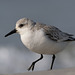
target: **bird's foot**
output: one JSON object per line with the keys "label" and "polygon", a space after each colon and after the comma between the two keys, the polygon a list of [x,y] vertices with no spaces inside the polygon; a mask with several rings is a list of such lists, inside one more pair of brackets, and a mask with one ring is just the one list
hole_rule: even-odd
{"label": "bird's foot", "polygon": [[28,71],[32,70],[33,72],[35,64],[35,63],[34,61],[28,69]]}

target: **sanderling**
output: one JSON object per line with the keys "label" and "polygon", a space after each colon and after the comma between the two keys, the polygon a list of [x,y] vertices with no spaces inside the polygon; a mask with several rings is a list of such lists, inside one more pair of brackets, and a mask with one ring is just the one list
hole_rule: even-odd
{"label": "sanderling", "polygon": [[69,43],[73,41],[75,41],[75,38],[71,37],[74,35],[63,32],[54,26],[49,25],[48,27],[48,25],[36,22],[34,22],[34,21],[27,18],[23,18],[17,21],[15,29],[10,32],[6,35],[4,36],[6,37],[14,33],[19,33],[21,38],[21,40],[26,47],[30,50],[34,52],[39,53],[41,56],[38,60],[34,61],[28,69],[28,70],[32,70],[33,72],[35,64],[35,63],[42,59],[43,58],[43,54],[49,54],[53,55],[52,60],[51,66],[50,69],[52,69],[55,58],[55,54],[63,50],[68,44]]}

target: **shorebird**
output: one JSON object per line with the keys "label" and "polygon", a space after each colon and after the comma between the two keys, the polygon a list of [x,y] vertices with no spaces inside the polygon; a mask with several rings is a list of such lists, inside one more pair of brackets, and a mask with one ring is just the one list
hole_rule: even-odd
{"label": "shorebird", "polygon": [[43,24],[38,22],[34,22],[34,21],[27,18],[23,18],[21,19],[16,22],[16,26],[14,30],[13,30],[4,36],[6,37],[14,33],[19,33],[21,38],[22,43],[30,50],[34,52],[38,53],[42,56],[40,58],[33,62],[32,63],[30,67],[29,66],[28,70],[32,70],[33,72],[35,64],[35,63],[42,59],[43,59],[43,54],[52,55],[53,55],[52,60],[52,61],[51,65],[50,70],[52,70],[55,58],[55,54],[63,50],[64,50],[64,49],[70,42],[75,41],[75,39],[72,34],[70,34],[63,32],[56,27],[54,26]]}

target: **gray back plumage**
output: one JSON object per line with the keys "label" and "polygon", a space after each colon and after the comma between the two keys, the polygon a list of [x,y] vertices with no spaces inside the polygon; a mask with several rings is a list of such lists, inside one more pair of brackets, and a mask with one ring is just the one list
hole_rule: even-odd
{"label": "gray back plumage", "polygon": [[57,28],[53,26],[44,26],[44,30],[46,34],[46,36],[47,34],[49,38],[55,41],[65,41],[69,39],[69,41],[71,37],[71,40],[72,40],[71,36],[72,37],[74,35],[70,34],[63,32]]}
{"label": "gray back plumage", "polygon": [[71,37],[74,35],[63,32],[54,26],[49,25],[49,26],[45,24],[40,23],[36,23],[35,27],[34,25],[34,29],[40,30],[38,29],[42,28],[43,28],[43,29],[45,33],[46,36],[47,34],[48,38],[49,38],[54,41],[75,41],[75,38]]}

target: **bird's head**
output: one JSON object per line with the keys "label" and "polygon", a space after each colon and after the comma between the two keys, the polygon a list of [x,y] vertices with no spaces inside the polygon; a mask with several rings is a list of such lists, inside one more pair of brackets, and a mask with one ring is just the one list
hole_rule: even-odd
{"label": "bird's head", "polygon": [[15,29],[12,30],[12,31],[5,35],[6,38],[8,36],[15,33],[19,33],[20,35],[24,34],[26,29],[29,28],[31,28],[32,27],[34,22],[31,20],[27,18],[23,18],[21,19],[16,22],[16,26]]}

